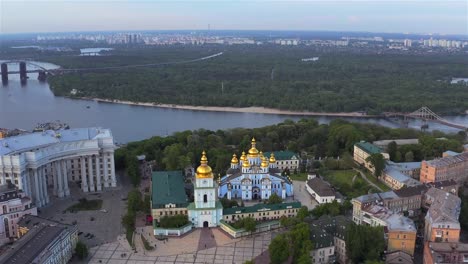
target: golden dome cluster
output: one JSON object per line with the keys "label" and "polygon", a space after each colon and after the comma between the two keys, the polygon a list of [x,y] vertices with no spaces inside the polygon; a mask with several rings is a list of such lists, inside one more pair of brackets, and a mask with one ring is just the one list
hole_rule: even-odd
{"label": "golden dome cluster", "polygon": [[196,178],[213,178],[213,175],[212,170],[210,166],[208,166],[208,160],[206,156],[206,152],[204,151],[203,150],[200,164],[201,165],[197,168],[196,173]]}
{"label": "golden dome cluster", "polygon": [[273,151],[270,156],[269,162],[272,163],[276,163],[276,161]]}
{"label": "golden dome cluster", "polygon": [[262,157],[261,167],[263,168],[267,168],[268,166],[268,162],[266,157]]}

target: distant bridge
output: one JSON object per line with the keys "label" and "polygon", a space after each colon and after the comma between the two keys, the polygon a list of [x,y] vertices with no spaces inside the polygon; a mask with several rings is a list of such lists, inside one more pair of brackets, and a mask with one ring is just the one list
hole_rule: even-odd
{"label": "distant bridge", "polygon": [[425,121],[431,121],[435,122],[451,127],[468,131],[468,126],[451,122],[441,117],[425,106],[424,106],[413,112],[409,113],[397,112],[386,112],[383,114],[386,118],[397,117],[403,117],[404,119],[408,118],[419,119]]}
{"label": "distant bridge", "polygon": [[[46,73],[53,75],[59,73],[63,73],[67,72],[71,73],[76,72],[92,72],[104,70],[111,70],[131,68],[148,67],[154,67],[181,64],[191,63],[211,59],[223,55],[223,51],[215,54],[195,59],[178,61],[166,62],[159,63],[137,64],[131,65],[113,66],[103,67],[81,68],[77,68],[67,69],[63,68],[51,69],[47,69],[33,62],[27,61],[21,61],[15,60],[9,61],[5,61],[1,63],[1,72],[2,82],[8,82],[8,74],[20,74],[20,78],[23,82],[28,78],[26,73],[39,73],[38,80],[45,80],[46,76]],[[8,64],[19,64],[19,71],[8,71]],[[34,69],[27,70],[26,65],[30,65],[36,68]]]}

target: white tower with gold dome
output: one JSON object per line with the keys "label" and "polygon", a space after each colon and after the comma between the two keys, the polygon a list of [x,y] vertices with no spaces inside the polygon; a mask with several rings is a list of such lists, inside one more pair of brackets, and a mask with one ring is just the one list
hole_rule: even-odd
{"label": "white tower with gold dome", "polygon": [[210,166],[208,166],[208,160],[205,151],[203,151],[199,167],[197,168],[195,176],[194,193],[194,202],[188,206],[188,210],[189,220],[193,223],[194,227],[217,227],[221,218],[222,220],[222,205],[217,199],[216,189],[212,170]]}

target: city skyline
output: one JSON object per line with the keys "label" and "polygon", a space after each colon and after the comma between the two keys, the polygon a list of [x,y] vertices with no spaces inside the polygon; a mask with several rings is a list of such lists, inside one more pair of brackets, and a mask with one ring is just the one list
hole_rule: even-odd
{"label": "city skyline", "polygon": [[0,30],[2,34],[16,33],[55,32],[165,30],[279,30],[302,31],[352,31],[394,33],[446,34],[468,35],[468,4],[464,1],[412,1],[408,2],[398,1],[335,1],[331,2],[319,1],[180,1],[173,2],[163,1],[139,1],[135,2],[115,1],[82,2],[74,1],[43,1],[37,2],[27,1],[21,2],[3,1],[0,7],[1,11]]}

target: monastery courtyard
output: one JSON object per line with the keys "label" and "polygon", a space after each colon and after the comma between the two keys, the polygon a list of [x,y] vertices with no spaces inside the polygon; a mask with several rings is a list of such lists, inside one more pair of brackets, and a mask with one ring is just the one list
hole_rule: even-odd
{"label": "monastery courtyard", "polygon": [[217,228],[210,228],[196,229],[188,234],[180,238],[169,238],[168,241],[160,241],[151,236],[151,228],[138,228],[136,237],[143,233],[150,244],[156,246],[154,250],[148,251],[144,250],[141,239],[136,239],[135,244],[136,248],[136,252],[131,250],[124,236],[119,237],[116,242],[101,245],[90,249],[90,253],[91,259],[89,263],[106,263],[110,264],[129,263],[225,263],[227,264],[238,263],[242,264],[246,261],[256,259],[258,263],[268,263],[268,254],[267,250],[271,240],[279,231],[267,232],[240,239],[232,239],[225,233]]}

